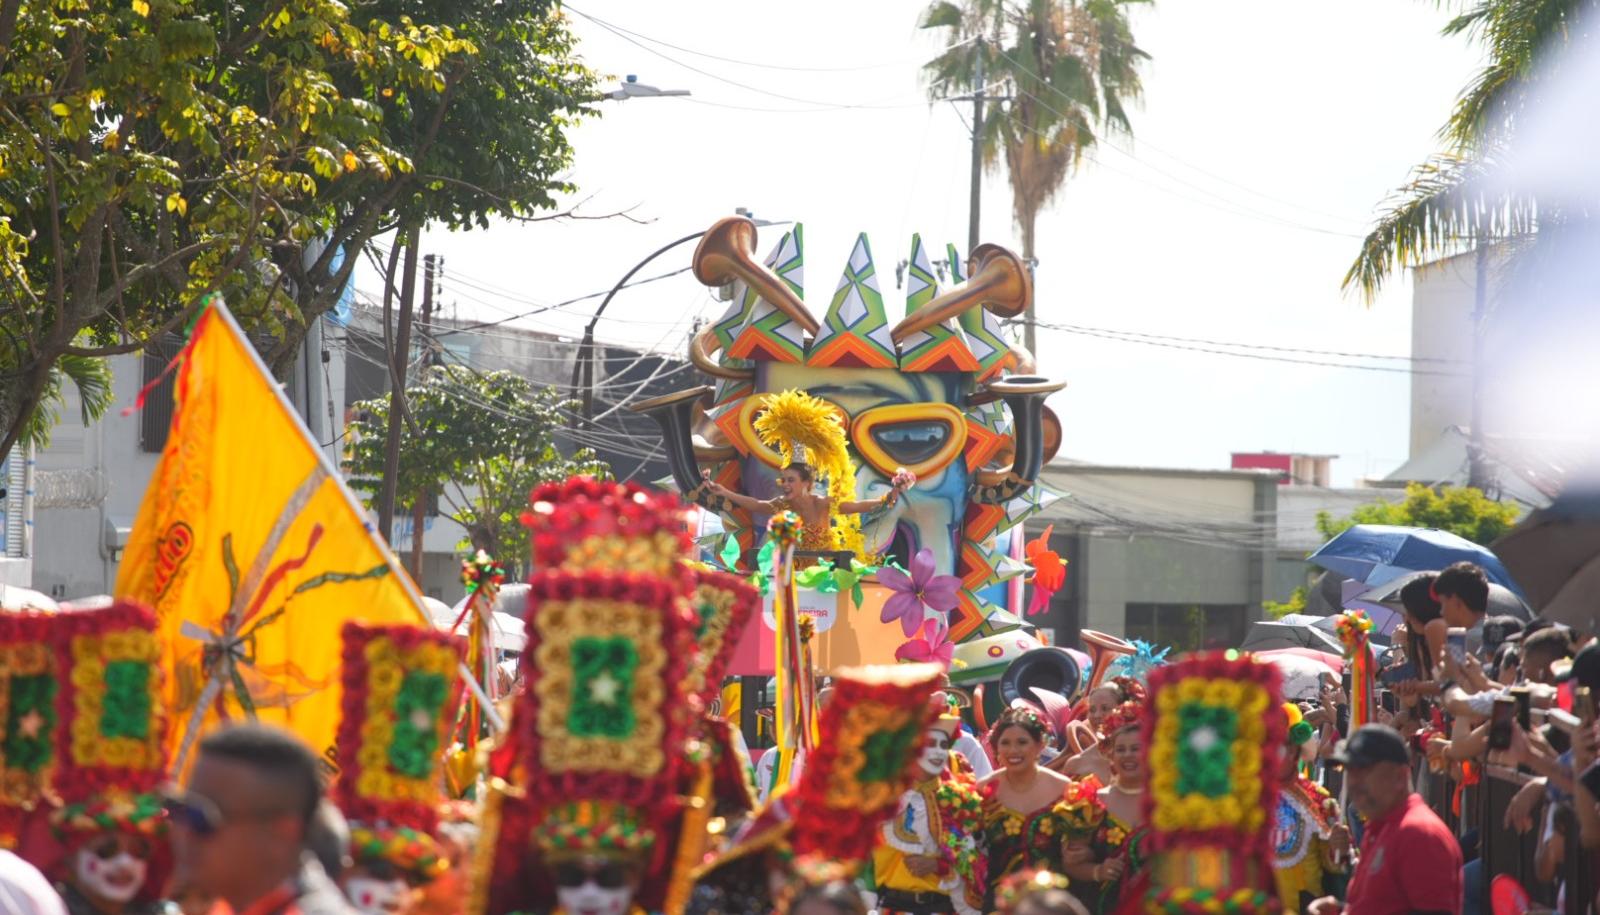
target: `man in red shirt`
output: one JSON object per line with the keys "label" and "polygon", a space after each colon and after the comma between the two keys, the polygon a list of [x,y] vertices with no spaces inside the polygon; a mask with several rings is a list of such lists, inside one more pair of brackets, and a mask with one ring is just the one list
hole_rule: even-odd
{"label": "man in red shirt", "polygon": [[1348,797],[1367,822],[1358,859],[1343,904],[1336,897],[1324,897],[1311,903],[1308,915],[1430,915],[1462,911],[1462,858],[1458,842],[1446,826],[1411,789],[1411,773],[1406,745],[1397,731],[1384,725],[1368,724],[1357,729],[1336,750],[1332,758],[1344,766]]}

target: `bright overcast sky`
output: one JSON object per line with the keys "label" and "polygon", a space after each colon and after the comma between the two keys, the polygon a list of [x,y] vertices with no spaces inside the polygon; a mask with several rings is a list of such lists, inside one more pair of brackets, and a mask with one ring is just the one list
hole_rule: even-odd
{"label": "bright overcast sky", "polygon": [[[1434,148],[1434,134],[1477,60],[1463,42],[1437,35],[1448,14],[1423,1],[1357,0],[1318,6],[1269,0],[1167,0],[1135,18],[1136,39],[1149,53],[1144,104],[1132,113],[1136,139],[1102,145],[1039,220],[1036,289],[1040,320],[1097,329],[1328,351],[1405,355],[1409,346],[1409,282],[1400,277],[1372,308],[1340,292],[1339,283],[1378,201]],[[762,218],[800,220],[805,224],[807,299],[821,315],[857,232],[868,231],[891,316],[903,307],[892,278],[915,230],[938,247],[966,238],[969,136],[952,103],[927,104],[916,66],[939,46],[914,26],[925,3],[900,0],[645,3],[585,0],[568,10],[590,67],[693,96],[604,102],[603,115],[573,133],[577,161],[570,176],[591,215],[627,208],[646,225],[619,220],[511,225],[465,234],[431,232],[424,247],[446,257],[443,304],[465,318],[493,319],[607,288],[647,253],[744,206]],[[1333,453],[1335,483],[1387,473],[1407,456],[1407,375],[1272,362],[1043,330],[1038,353],[1043,372],[1069,383],[1051,402],[1065,428],[1064,456],[1100,462],[1216,469],[1237,449]],[[723,310],[687,275],[621,293],[599,326],[600,340],[681,351],[693,317]],[[984,183],[983,239],[1020,248],[1002,173]],[[518,323],[577,336],[596,303],[593,299]],[[686,244],[643,269],[645,277],[687,265],[693,247]],[[613,34],[578,11],[685,50]],[[758,246],[763,257],[782,230],[768,228]],[[688,52],[767,63],[757,68]]]}

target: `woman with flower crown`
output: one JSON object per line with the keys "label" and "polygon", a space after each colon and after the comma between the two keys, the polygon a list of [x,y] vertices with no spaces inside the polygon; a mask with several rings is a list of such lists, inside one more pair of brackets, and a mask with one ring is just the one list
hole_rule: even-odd
{"label": "woman with flower crown", "polygon": [[1148,773],[1141,738],[1143,707],[1140,702],[1126,702],[1105,716],[1101,723],[1099,749],[1111,765],[1111,782],[1103,786],[1093,778],[1081,782],[1074,794],[1090,807],[1083,816],[1095,825],[1087,845],[1091,855],[1084,861],[1068,862],[1065,872],[1073,878],[1097,887],[1096,893],[1085,890],[1082,895],[1093,902],[1097,913],[1115,912],[1123,901],[1140,895],[1146,881],[1143,843],[1147,832],[1143,811],[1143,799]]}
{"label": "woman with flower crown", "polygon": [[1068,848],[1079,827],[1070,797],[1073,781],[1037,763],[1050,731],[1044,719],[1030,707],[1016,707],[1005,710],[988,734],[988,742],[998,768],[978,784],[985,799],[985,830],[989,847],[988,890],[985,911],[993,911],[994,890],[1007,876],[1028,869],[1043,869],[1061,872],[1068,861],[1087,859],[1087,848]]}

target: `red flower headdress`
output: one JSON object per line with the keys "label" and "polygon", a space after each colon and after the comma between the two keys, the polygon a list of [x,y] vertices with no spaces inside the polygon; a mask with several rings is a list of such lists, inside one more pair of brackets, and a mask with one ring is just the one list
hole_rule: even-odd
{"label": "red flower headdress", "polygon": [[57,831],[70,840],[110,829],[152,833],[164,827],[164,810],[157,792],[167,775],[166,705],[162,693],[162,671],[155,616],[146,607],[124,600],[101,609],[60,612],[48,617],[49,638],[59,676],[55,696],[54,791],[61,805],[50,818]]}
{"label": "red flower headdress", "polygon": [[544,868],[529,865],[570,855],[602,855],[622,858],[654,875],[671,859],[658,837],[681,805],[678,799],[690,726],[702,705],[688,683],[699,621],[690,605],[694,582],[685,564],[690,544],[682,523],[683,505],[673,496],[581,477],[538,487],[523,518],[530,528],[535,572],[530,578],[523,688],[514,701],[511,778],[515,784],[497,784],[486,801],[477,890],[468,907],[474,913],[548,909],[554,895]]}
{"label": "red flower headdress", "polygon": [[821,739],[809,758],[792,800],[800,814],[790,841],[797,855],[819,854],[835,861],[860,863],[871,853],[880,823],[897,810],[901,796],[917,778],[916,764],[925,733],[938,714],[927,698],[937,688],[941,669],[930,664],[904,664],[839,670],[835,676],[835,690],[820,722]]}
{"label": "red flower headdress", "polygon": [[1150,778],[1144,801],[1150,836],[1152,883],[1144,907],[1153,912],[1186,913],[1213,900],[1239,915],[1265,915],[1280,907],[1274,890],[1270,838],[1279,783],[1278,756],[1288,728],[1280,697],[1279,668],[1244,657],[1231,659],[1223,652],[1193,656],[1150,673],[1151,713],[1145,718],[1143,735]]}
{"label": "red flower headdress", "polygon": [[1128,701],[1119,705],[1110,712],[1101,723],[1097,736],[1101,746],[1108,746],[1117,734],[1124,730],[1141,726],[1145,716],[1145,704],[1139,701]]}
{"label": "red flower headdress", "polygon": [[1117,676],[1111,678],[1109,685],[1114,685],[1125,698],[1124,701],[1142,704],[1147,700],[1147,690],[1145,684],[1136,678],[1125,676]]}
{"label": "red flower headdress", "polygon": [[443,755],[454,719],[455,683],[461,662],[462,640],[445,633],[405,626],[373,626],[352,622],[343,627],[342,717],[337,739],[340,774],[331,795],[351,823],[351,851],[357,863],[382,860],[418,879],[429,880],[442,874],[449,864],[436,838]]}
{"label": "red flower headdress", "polygon": [[[756,896],[763,896],[771,857],[788,862],[789,877],[804,880],[805,865],[796,862],[830,861],[852,874],[866,859],[877,841],[879,825],[898,810],[901,795],[920,777],[917,762],[925,732],[939,715],[939,706],[929,702],[943,669],[929,663],[840,669],[835,675],[833,695],[820,720],[821,739],[807,760],[799,785],[791,792],[779,792],[745,824],[728,847],[696,871],[695,879],[723,891],[754,887]],[[772,909],[772,900],[765,899],[751,911]]]}
{"label": "red flower headdress", "polygon": [[29,814],[46,799],[58,758],[54,739],[57,723],[56,696],[60,678],[57,656],[49,640],[51,615],[35,612],[0,612],[0,848],[15,849]]}

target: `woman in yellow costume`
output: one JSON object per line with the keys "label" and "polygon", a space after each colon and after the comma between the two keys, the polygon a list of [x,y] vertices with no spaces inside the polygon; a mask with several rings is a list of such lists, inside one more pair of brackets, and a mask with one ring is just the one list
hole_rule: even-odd
{"label": "woman in yellow costume", "polygon": [[1282,785],[1276,809],[1272,838],[1273,866],[1277,890],[1285,911],[1301,912],[1310,900],[1327,895],[1341,895],[1349,852],[1349,833],[1340,820],[1338,803],[1325,788],[1300,774],[1300,748],[1313,736],[1314,730],[1294,703],[1285,703],[1283,707],[1289,721],[1288,736],[1282,759]]}
{"label": "woman in yellow costume", "polygon": [[[848,452],[846,431],[834,406],[796,389],[766,396],[762,414],[753,423],[762,442],[782,453],[784,465],[778,476],[779,495],[766,501],[732,491],[703,474],[711,491],[752,514],[769,514],[792,510],[803,521],[798,547],[804,551],[852,551],[864,560],[859,520],[851,516],[888,509],[916,479],[907,472],[895,473],[891,490],[876,500],[856,500],[854,467]],[[821,497],[813,492],[818,474],[827,479],[827,494]]]}

